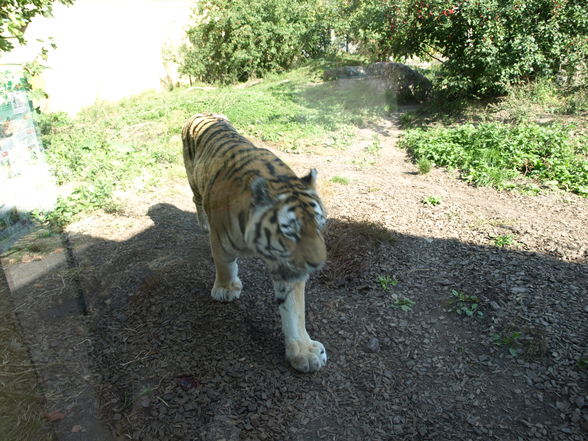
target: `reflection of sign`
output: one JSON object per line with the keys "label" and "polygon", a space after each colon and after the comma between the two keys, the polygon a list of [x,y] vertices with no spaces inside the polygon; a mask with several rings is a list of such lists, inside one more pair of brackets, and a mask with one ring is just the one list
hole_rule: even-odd
{"label": "reflection of sign", "polygon": [[35,209],[47,209],[51,208],[55,199],[55,186],[45,163],[40,142],[35,127],[32,110],[24,83],[19,72],[1,72],[0,77],[0,214],[12,208],[24,211],[29,211]]}

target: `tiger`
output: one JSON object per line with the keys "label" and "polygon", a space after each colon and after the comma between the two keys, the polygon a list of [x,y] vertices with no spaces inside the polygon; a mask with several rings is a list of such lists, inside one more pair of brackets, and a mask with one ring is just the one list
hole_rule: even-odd
{"label": "tiger", "polygon": [[317,171],[314,167],[307,175],[299,178],[284,162],[268,149],[256,147],[253,143],[238,133],[224,115],[201,113],[189,118],[182,129],[183,158],[200,228],[208,234],[216,275],[211,295],[216,301],[229,302],[241,297],[242,283],[238,276],[238,257],[258,256],[265,262],[272,280],[274,295],[280,313],[286,359],[293,368],[301,372],[316,372],[327,364],[327,354],[323,343],[311,339],[306,329],[305,316],[305,284],[310,274],[320,269],[326,261],[326,246],[323,234],[326,221],[326,212],[317,192]]}

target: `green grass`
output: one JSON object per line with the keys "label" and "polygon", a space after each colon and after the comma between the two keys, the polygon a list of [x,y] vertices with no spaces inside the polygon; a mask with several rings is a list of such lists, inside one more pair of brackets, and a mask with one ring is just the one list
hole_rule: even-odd
{"label": "green grass", "polygon": [[[552,80],[542,79],[537,81],[518,84],[510,87],[506,96],[491,100],[470,100],[450,101],[436,97],[420,109],[402,114],[400,120],[403,127],[407,130],[400,144],[412,154],[421,174],[427,173],[432,166],[459,170],[461,177],[474,185],[495,187],[501,189],[518,189],[524,193],[536,194],[545,189],[551,190],[558,188],[585,196],[588,192],[588,141],[586,121],[588,106],[588,86],[569,87],[559,86]],[[435,68],[430,73],[435,74]]]}
{"label": "green grass", "polygon": [[398,309],[399,309],[405,312],[409,312],[412,311],[412,308],[415,304],[415,302],[409,298],[405,297],[399,297],[394,300],[394,301],[392,305],[393,308]]}
{"label": "green grass", "polygon": [[378,276],[377,281],[383,290],[388,290],[392,287],[396,286],[398,284],[398,280],[390,276],[386,275],[384,276]]}
{"label": "green grass", "polygon": [[339,176],[333,176],[330,180],[331,182],[340,184],[347,185],[350,183],[350,180],[347,178]]}
{"label": "green grass", "polygon": [[327,137],[327,140],[322,144],[326,147],[329,147],[339,149],[344,149],[351,145],[353,141],[354,137],[354,130],[350,127],[345,127],[340,130]]}
{"label": "green grass", "polygon": [[[436,124],[452,125],[470,122],[478,124],[485,122],[507,122],[513,124],[543,123],[546,118],[561,122],[584,120],[588,111],[588,84],[578,85],[573,87],[557,85],[555,81],[547,79],[540,79],[533,82],[523,82],[519,84],[510,86],[506,95],[498,98],[482,100],[474,99],[462,99],[455,101],[448,100],[442,95],[434,95],[432,100],[416,110],[400,114],[400,123],[405,129]],[[439,72],[434,68],[422,72],[434,81]]]}
{"label": "green grass", "polygon": [[39,122],[48,161],[59,184],[71,187],[71,194],[58,200],[56,208],[50,213],[36,213],[38,218],[49,223],[58,229],[78,218],[81,214],[100,209],[115,212],[119,209],[114,193],[129,189],[140,178],[146,186],[155,185],[163,174],[178,175],[173,170],[183,168],[180,135],[182,126],[190,115],[201,112],[223,113],[241,133],[255,141],[263,141],[287,152],[301,152],[310,147],[323,147],[331,142],[333,147],[344,148],[351,144],[355,132],[354,127],[363,127],[385,115],[389,106],[384,99],[374,98],[362,83],[354,83],[345,88],[333,83],[323,83],[319,79],[324,63],[314,63],[285,74],[269,76],[260,83],[246,87],[237,86],[214,88],[179,89],[163,94],[149,92],[114,103],[100,103],[84,110],[73,120],[62,114],[41,115]]}
{"label": "green grass", "polygon": [[451,297],[447,301],[448,311],[454,312],[460,315],[464,315],[468,317],[484,318],[484,314],[480,309],[480,300],[477,296],[465,294],[454,289],[451,292]]}
{"label": "green grass", "polygon": [[420,201],[425,205],[432,206],[436,206],[441,204],[442,203],[442,199],[439,197],[434,196],[430,196],[425,198]]}
{"label": "green grass", "polygon": [[400,144],[408,150],[417,161],[427,159],[437,166],[458,169],[463,179],[476,185],[491,186],[501,189],[510,188],[524,188],[533,182],[538,182],[545,186],[555,186],[588,197],[588,135],[575,135],[573,127],[558,125],[544,125],[530,124],[510,125],[498,123],[486,123],[475,126],[469,123],[458,127],[442,127],[427,129],[420,128],[407,130]]}
{"label": "green grass", "polygon": [[588,87],[561,88],[556,85],[551,79],[540,79],[534,82],[524,83],[511,86],[507,95],[496,102],[489,105],[489,111],[500,115],[506,120],[519,123],[534,120],[538,114],[549,115],[561,114],[570,115],[576,115],[588,111]]}
{"label": "green grass", "polygon": [[[394,107],[387,97],[364,82],[322,82],[320,78],[324,69],[340,63],[336,60],[322,60],[280,75],[271,75],[256,84],[209,88],[177,89],[168,93],[145,93],[114,103],[100,103],[84,110],[73,120],[62,114],[41,115],[39,121],[48,160],[59,184],[69,190],[51,213],[36,213],[37,217],[58,229],[85,214],[99,209],[109,212],[119,212],[120,206],[115,195],[125,191],[139,192],[156,186],[174,176],[183,175],[180,132],[185,121],[192,114],[205,111],[225,114],[240,132],[255,142],[264,142],[284,151],[301,153],[314,148],[347,148],[354,142],[357,129],[378,121]],[[540,191],[538,183],[544,187],[558,187],[583,195],[588,194],[587,135],[580,136],[569,126],[555,125],[484,123],[479,125],[465,124],[459,127],[414,128],[407,131],[401,143],[417,161],[420,173],[427,173],[433,165],[459,169],[463,179],[477,185],[490,185],[500,188],[518,188],[531,192]],[[495,112],[506,113],[524,107],[525,93],[532,95],[529,102],[553,108],[561,105],[547,85],[527,90],[519,89]],[[377,136],[352,161],[357,168],[364,169],[375,164],[383,147]],[[419,126],[419,117],[404,113],[403,122]],[[582,109],[582,98],[576,98],[575,108]],[[439,113],[437,121],[445,121],[447,115]],[[477,121],[486,119],[485,112]]]}

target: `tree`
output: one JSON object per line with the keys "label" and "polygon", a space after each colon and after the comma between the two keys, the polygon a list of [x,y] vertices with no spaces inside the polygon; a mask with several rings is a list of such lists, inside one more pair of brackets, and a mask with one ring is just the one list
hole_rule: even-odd
{"label": "tree", "polygon": [[588,57],[588,9],[584,0],[357,0],[353,15],[355,38],[360,42],[372,44],[371,54],[382,58],[387,57],[432,56],[442,60],[441,79],[436,85],[450,96],[495,96],[505,93],[510,84],[542,77],[552,77],[563,74],[569,78],[586,69]]}
{"label": "tree", "polygon": [[345,39],[346,43],[353,43],[357,46],[360,53],[372,61],[382,61],[391,56],[390,45],[393,34],[390,24],[391,18],[397,11],[401,2],[396,0],[329,0],[333,10],[332,14],[335,33]]}
{"label": "tree", "polygon": [[585,78],[588,74],[588,9],[586,0],[330,0],[336,7],[334,26],[337,33],[356,44],[360,52],[373,61],[384,61],[390,57],[433,57],[442,62],[440,79],[434,86],[450,97],[467,96],[497,96],[505,93],[511,84],[546,77]]}
{"label": "tree", "polygon": [[288,2],[281,0],[200,0],[194,10],[194,26],[188,30],[189,45],[183,47],[181,51],[180,72],[193,78],[209,82],[229,83],[262,76],[269,72],[281,71],[288,68],[301,59],[314,58],[325,52],[330,42],[330,30],[328,20],[324,20],[325,14],[324,2],[320,0],[292,0]]}
{"label": "tree", "polygon": [[38,15],[45,16],[51,16],[53,4],[56,1],[68,5],[72,4],[75,0],[31,0],[27,1],[19,0],[0,0],[0,52],[10,52],[14,47],[14,42],[25,45],[26,41],[24,35],[26,28],[33,18]]}

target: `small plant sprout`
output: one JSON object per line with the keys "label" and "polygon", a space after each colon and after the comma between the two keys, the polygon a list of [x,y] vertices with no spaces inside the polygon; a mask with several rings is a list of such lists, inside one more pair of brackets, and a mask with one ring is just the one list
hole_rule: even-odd
{"label": "small plant sprout", "polygon": [[333,176],[330,180],[331,182],[346,185],[350,183],[349,179],[344,177],[338,176]]}
{"label": "small plant sprout", "polygon": [[399,297],[394,300],[394,301],[392,305],[393,308],[398,309],[399,309],[405,312],[409,312],[412,311],[412,308],[415,304],[415,302],[410,299],[406,297]]}
{"label": "small plant sprout", "polygon": [[522,350],[522,344],[520,339],[523,334],[519,331],[514,331],[504,335],[497,334],[493,334],[492,337],[494,344],[498,346],[507,346],[510,354],[515,358]]}
{"label": "small plant sprout", "polygon": [[374,155],[378,153],[378,152],[382,150],[382,147],[380,143],[379,136],[375,135],[371,144],[364,148],[365,152]]}
{"label": "small plant sprout", "polygon": [[340,149],[344,149],[349,146],[353,142],[354,134],[352,130],[345,129],[334,134],[326,141],[324,145],[328,147]]}
{"label": "small plant sprout", "polygon": [[362,170],[366,168],[375,164],[376,160],[374,155],[365,154],[361,154],[356,157],[356,158],[352,160],[352,164],[356,166],[357,169]]}
{"label": "small plant sprout", "polygon": [[424,198],[421,202],[425,205],[432,206],[436,206],[441,204],[442,200],[440,197],[432,196],[431,196]]}
{"label": "small plant sprout", "polygon": [[138,397],[142,397],[150,394],[153,393],[154,389],[152,387],[148,386],[144,386],[141,390],[138,396]]}
{"label": "small plant sprout", "polygon": [[502,235],[491,236],[491,240],[492,238],[495,246],[499,247],[503,247],[515,244],[516,243],[512,235],[506,234],[500,234]]}
{"label": "small plant sprout", "polygon": [[388,290],[392,287],[396,286],[398,284],[398,280],[392,277],[385,275],[387,276],[382,276],[378,277],[377,281],[384,290]]}
{"label": "small plant sprout", "polygon": [[422,157],[417,162],[417,166],[420,174],[425,174],[429,173],[432,167],[432,163],[429,159]]}
{"label": "small plant sprout", "polygon": [[452,290],[450,299],[447,302],[449,311],[455,312],[460,315],[465,315],[469,317],[476,317],[480,318],[484,317],[483,312],[479,310],[480,308],[480,300],[477,296],[464,294],[456,290]]}

